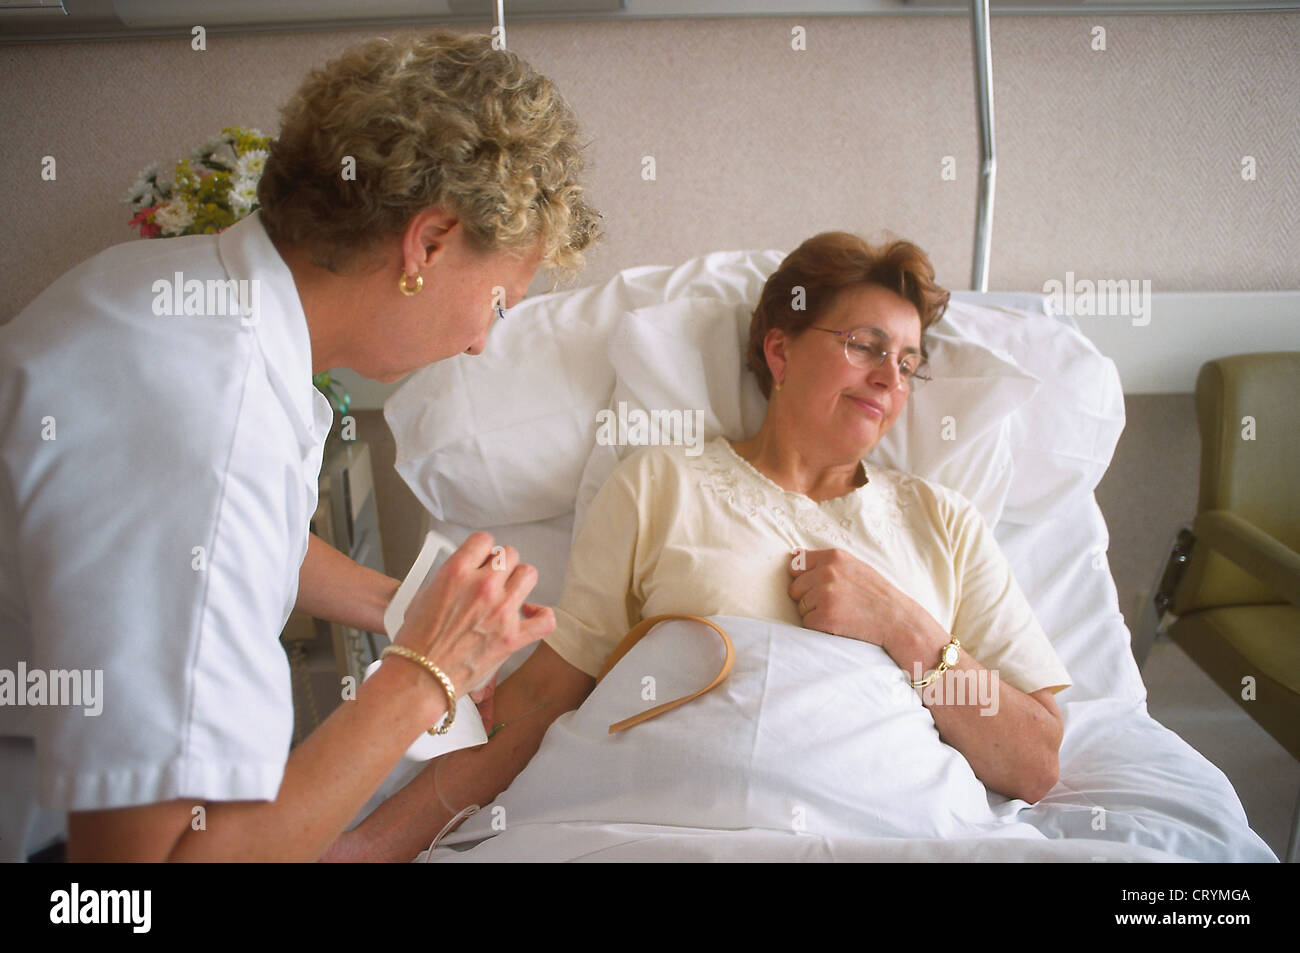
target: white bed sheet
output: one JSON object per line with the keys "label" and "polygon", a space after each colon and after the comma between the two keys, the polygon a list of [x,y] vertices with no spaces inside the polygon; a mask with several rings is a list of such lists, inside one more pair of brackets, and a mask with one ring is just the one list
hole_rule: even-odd
{"label": "white bed sheet", "polygon": [[[824,836],[759,829],[728,830],[648,824],[571,822],[509,825],[507,831],[473,846],[461,842],[420,856],[433,862],[601,860],[655,860],[1092,861],[1136,861],[1275,862],[1277,857],[1249,826],[1239,799],[1223,773],[1183,740],[1151,718],[1105,554],[1109,536],[1095,497],[1089,494],[1034,526],[1001,522],[994,531],[1045,631],[1052,637],[1075,683],[1056,697],[1066,720],[1059,782],[1046,798],[1031,806],[989,793],[989,808],[1038,829],[1045,841],[1001,836],[951,840]],[[531,556],[545,566],[567,559],[566,519],[530,526]],[[460,536],[469,531],[437,523]]]}
{"label": "white bed sheet", "polygon": [[511,827],[511,836],[500,835],[466,851],[443,847],[419,855],[417,862],[449,863],[512,862],[835,862],[934,863],[1001,862],[1007,863],[1080,862],[1169,863],[1190,862],[1184,857],[1134,845],[1083,839],[1035,841],[991,838],[955,840],[870,838],[828,838],[813,834],[760,829],[727,831],[647,825],[592,823],[554,823]]}
{"label": "white bed sheet", "polygon": [[1072,686],[1056,696],[1067,725],[1060,755],[1060,781],[1048,796],[1018,817],[1054,838],[1078,838],[1143,845],[1195,860],[1274,862],[1278,859],[1264,841],[1251,830],[1237,794],[1221,770],[1146,712],[1146,691],[1131,653],[1131,637],[1118,606],[1118,597],[1105,553],[1109,535],[1094,495],[1088,495],[1034,526],[1000,523],[994,532],[1033,608],[1073,678]]}

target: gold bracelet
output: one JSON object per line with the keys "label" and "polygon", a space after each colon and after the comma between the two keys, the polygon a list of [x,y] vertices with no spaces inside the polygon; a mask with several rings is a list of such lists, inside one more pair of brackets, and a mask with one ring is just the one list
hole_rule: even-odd
{"label": "gold bracelet", "polygon": [[446,734],[454,721],[456,710],[456,695],[454,687],[450,679],[426,657],[402,646],[390,644],[381,651],[381,659],[393,654],[409,660],[421,666],[437,679],[446,694],[448,710],[440,724],[428,729],[427,733],[431,735]]}
{"label": "gold bracelet", "polygon": [[927,687],[937,678],[941,676],[948,670],[956,665],[960,657],[960,642],[954,637],[942,648],[940,663],[929,675],[920,680],[909,680],[912,688],[921,689]]}

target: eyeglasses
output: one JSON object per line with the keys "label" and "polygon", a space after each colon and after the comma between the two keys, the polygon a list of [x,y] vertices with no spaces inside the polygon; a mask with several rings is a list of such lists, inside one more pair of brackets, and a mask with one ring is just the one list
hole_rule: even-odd
{"label": "eyeglasses", "polygon": [[893,354],[897,360],[901,385],[917,388],[932,379],[926,372],[928,365],[919,354],[909,353],[900,357],[898,352],[887,351],[884,346],[888,341],[877,332],[869,328],[859,328],[848,331],[836,330],[814,326],[809,329],[822,331],[843,337],[846,358],[852,365],[864,368],[882,366],[889,355]]}

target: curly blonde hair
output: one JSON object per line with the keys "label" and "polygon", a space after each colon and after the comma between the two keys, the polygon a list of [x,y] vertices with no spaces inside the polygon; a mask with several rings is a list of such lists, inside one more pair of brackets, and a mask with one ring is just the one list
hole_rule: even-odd
{"label": "curly blonde hair", "polygon": [[[797,338],[833,308],[840,293],[847,289],[875,285],[891,290],[915,306],[920,316],[922,361],[929,360],[926,332],[942,318],[949,301],[949,292],[936,284],[934,268],[925,251],[907,240],[894,240],[877,248],[856,234],[838,231],[815,234],[788,255],[766,282],[752,316],[746,355],[748,367],[756,374],[764,397],[770,397],[773,380],[764,349],[766,332],[776,327]],[[794,288],[804,289],[806,307],[800,311],[791,307]]]}
{"label": "curly blonde hair", "polygon": [[[587,203],[577,179],[584,167],[577,119],[553,83],[510,51],[493,49],[491,37],[440,30],[430,34],[366,41],[312,72],[283,109],[280,135],[271,147],[257,192],[263,224],[272,238],[306,250],[315,263],[338,274],[362,266],[381,243],[401,233],[416,213],[436,206],[459,216],[472,248],[480,252],[542,250],[542,265],[572,275],[583,267],[583,250],[601,237],[600,214]],[[355,164],[355,178],[344,177],[349,156]]]}

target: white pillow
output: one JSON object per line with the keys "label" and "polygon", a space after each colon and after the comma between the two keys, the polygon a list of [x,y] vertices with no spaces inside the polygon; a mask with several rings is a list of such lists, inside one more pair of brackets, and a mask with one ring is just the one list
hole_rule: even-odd
{"label": "white pillow", "polygon": [[756,299],[764,281],[785,256],[782,252],[715,252],[674,267],[641,267],[624,270],[604,285],[524,299],[492,330],[486,352],[479,356],[460,355],[416,371],[386,403],[383,411],[396,440],[396,468],[425,507],[437,518],[472,526],[493,526],[553,518],[572,511],[584,463],[594,442],[594,415],[607,404],[615,376],[606,356],[609,331],[621,314],[655,303],[700,293],[731,301]]}
{"label": "white pillow", "polygon": [[[708,298],[687,298],[639,309],[622,316],[610,337],[609,358],[617,377],[609,407],[612,416],[675,410],[689,415],[698,411],[704,425],[700,443],[721,434],[733,439],[746,439],[758,431],[767,408],[755,376],[744,366],[752,306]],[[1010,416],[1034,394],[1039,382],[978,343],[935,335],[930,346],[930,361],[935,379],[912,394],[903,413],[869,456],[868,463],[896,468],[953,488],[974,503],[991,527],[997,524],[1012,477]],[[637,447],[596,444],[588,459],[577,496],[575,530],[581,525],[585,509],[615,465]]]}
{"label": "white pillow", "polygon": [[573,495],[565,489],[579,478],[582,457],[564,448],[578,449],[590,439],[591,404],[602,404],[614,382],[604,353],[608,329],[627,297],[613,281],[603,288],[525,300],[491,331],[486,352],[480,356],[460,355],[418,370],[385,404],[384,412],[396,442],[395,467],[432,515],[472,526],[541,520],[564,512]]}
{"label": "white pillow", "polygon": [[[610,333],[623,314],[651,305],[687,297],[708,297],[734,304],[755,302],[765,280],[786,256],[780,251],[711,253],[675,267],[643,267],[624,270],[604,285],[531,298],[514,307],[490,337],[487,353],[477,357],[459,356],[417,371],[385,405],[385,415],[396,440],[396,467],[423,505],[436,517],[470,526],[496,526],[553,518],[572,511],[595,440],[595,413],[609,405],[616,375],[606,356]],[[980,420],[957,417],[959,441],[948,446],[945,459],[928,462],[929,477],[971,495],[984,514],[1025,523],[1036,521],[1068,494],[1094,488],[1108,464],[1123,425],[1123,400],[1113,363],[1100,355],[1083,335],[1046,316],[1043,295],[954,292],[946,315],[931,333],[975,339],[1046,384],[1007,425],[1015,467],[1003,506],[996,498],[1005,481],[1001,435],[993,446],[999,466],[989,467],[987,443],[966,441]],[[870,459],[896,466],[906,455],[896,444],[903,435],[900,422]],[[971,301],[1009,306],[995,311]]]}
{"label": "white pillow", "polygon": [[1122,386],[1113,360],[1103,356],[1078,328],[1027,309],[979,306],[962,297],[955,296],[934,333],[977,340],[1012,360],[1024,371],[1039,379],[1043,385],[1009,420],[1014,471],[1001,518],[1010,522],[1031,525],[1046,518],[1053,509],[1065,506],[1079,496],[1091,494],[1108,467],[1126,420]]}

